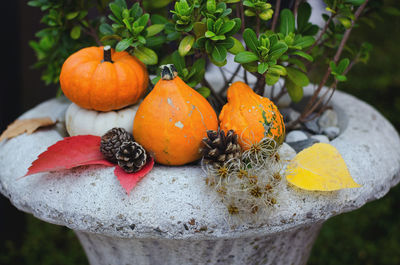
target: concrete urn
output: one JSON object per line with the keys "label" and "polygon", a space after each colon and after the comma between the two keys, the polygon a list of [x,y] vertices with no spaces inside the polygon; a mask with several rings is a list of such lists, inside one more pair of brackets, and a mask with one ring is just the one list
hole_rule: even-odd
{"label": "concrete urn", "polygon": [[[43,129],[31,135],[22,135],[0,143],[0,192],[9,199],[15,207],[47,222],[67,226],[75,231],[92,265],[119,265],[135,264],[146,265],[169,264],[306,264],[311,248],[323,222],[332,216],[359,208],[369,201],[381,198],[400,180],[400,139],[395,129],[385,118],[369,105],[345,93],[336,92],[332,100],[332,106],[338,114],[341,134],[330,143],[338,149],[345,161],[352,176],[363,187],[332,192],[309,192],[296,189],[287,185],[280,193],[279,203],[256,223],[244,221],[233,226],[231,217],[215,192],[207,188],[204,182],[205,175],[199,165],[172,167],[157,165],[134,189],[128,197],[113,174],[113,169],[99,166],[88,166],[65,171],[41,173],[20,179],[40,153],[65,136],[65,129],[61,126],[49,129]],[[70,103],[63,98],[46,101],[20,117],[27,118],[49,116],[54,119],[63,120],[65,110]],[[295,155],[288,151],[282,155],[289,157]],[[306,91],[309,95],[313,89],[309,87]]]}

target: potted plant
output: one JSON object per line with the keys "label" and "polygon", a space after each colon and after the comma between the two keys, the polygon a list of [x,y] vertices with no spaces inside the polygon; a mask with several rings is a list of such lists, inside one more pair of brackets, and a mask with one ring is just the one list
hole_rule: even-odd
{"label": "potted plant", "polygon": [[[32,41],[31,45],[38,54],[38,67],[44,67],[43,79],[48,83],[60,82],[63,93],[74,103],[67,111],[66,126],[70,135],[89,134],[103,135],[109,128],[127,126],[134,138],[124,131],[115,130],[102,136],[101,151],[127,172],[139,171],[149,163],[149,158],[154,157],[157,163],[145,187],[158,184],[154,177],[170,176],[173,181],[162,190],[154,189],[153,199],[149,199],[144,188],[139,186],[128,202],[144,201],[134,206],[124,203],[120,208],[113,197],[99,205],[111,214],[108,219],[100,209],[99,215],[81,210],[57,213],[56,199],[40,211],[41,198],[32,196],[32,208],[38,216],[75,228],[92,264],[101,264],[103,260],[117,259],[121,264],[133,259],[139,262],[161,263],[218,262],[208,259],[215,250],[222,252],[217,259],[226,264],[263,262],[304,264],[321,223],[334,214],[356,208],[372,198],[373,192],[368,188],[356,193],[344,192],[335,197],[319,198],[321,205],[317,202],[315,194],[288,191],[282,184],[282,158],[292,158],[296,153],[285,144],[286,150],[277,148],[283,143],[286,131],[302,128],[313,134],[325,134],[331,141],[343,131],[335,145],[339,148],[358,143],[343,139],[354,137],[354,130],[344,123],[364,129],[363,119],[345,114],[343,109],[347,103],[352,114],[364,111],[376,117],[376,113],[340,92],[329,105],[338,83],[346,81],[346,75],[357,62],[367,62],[371,46],[366,43],[351,45],[351,32],[363,16],[376,12],[380,8],[363,0],[325,1],[326,6],[321,27],[310,22],[312,9],[309,3],[302,1],[287,2],[278,0],[274,2],[260,0],[240,1],[142,1],[127,3],[123,0],[92,2],[83,1],[73,5],[66,2],[29,1],[29,5],[41,7],[46,12],[42,20],[49,26],[38,33],[39,41]],[[292,103],[300,102],[306,94],[297,115],[285,114],[286,124],[273,102],[279,103],[288,94]],[[358,172],[360,162],[350,151],[340,150],[351,170]],[[382,126],[393,139],[384,145],[393,148],[399,144],[397,134],[379,117]],[[102,115],[107,116],[85,132],[87,124],[70,122],[85,116],[89,120]],[[398,172],[385,171],[380,197],[395,183],[386,181]],[[206,175],[201,205],[194,198],[201,175]],[[108,123],[110,114],[118,116],[121,111],[127,111],[128,121]],[[115,243],[124,254],[100,256],[98,249],[107,254]],[[166,200],[162,204],[171,214],[155,210],[149,207],[163,201],[162,194]],[[183,197],[192,208],[176,213]],[[224,203],[226,215],[221,216],[220,204],[214,205],[220,194]],[[143,247],[149,242],[157,246],[162,255],[151,255],[153,248]],[[124,138],[123,145],[115,150],[114,135]],[[198,150],[201,144],[205,173],[196,162],[201,156]],[[59,107],[49,106],[44,107],[48,113],[67,107],[62,103]],[[211,65],[217,66],[220,72],[210,74],[206,69]],[[275,255],[279,245],[287,244],[289,249]],[[193,257],[192,250],[197,245],[204,253]],[[340,183],[339,187],[358,187],[357,183],[349,181],[349,185]],[[22,200],[14,199],[21,209],[28,210]],[[366,185],[375,178],[370,173],[362,183]],[[181,185],[180,196],[173,196],[173,190]],[[118,93],[120,87],[133,92],[129,94]],[[319,127],[314,131],[310,122],[316,120]],[[102,185],[110,183],[101,172]],[[377,152],[376,145],[369,145],[369,152]],[[86,191],[74,190],[75,194],[83,197]],[[305,142],[297,151],[315,143]],[[337,132],[322,130],[334,126]],[[78,203],[71,198],[71,210]],[[308,86],[310,81],[317,84],[314,89]],[[311,198],[311,203],[298,204]],[[388,159],[392,168],[396,161]],[[95,7],[98,14],[89,14]],[[145,91],[150,78],[150,90]],[[326,187],[316,190],[335,190]],[[316,153],[328,151],[318,148]],[[146,249],[142,255],[136,251]],[[95,204],[88,198],[88,205]],[[294,205],[284,202],[285,198]]]}

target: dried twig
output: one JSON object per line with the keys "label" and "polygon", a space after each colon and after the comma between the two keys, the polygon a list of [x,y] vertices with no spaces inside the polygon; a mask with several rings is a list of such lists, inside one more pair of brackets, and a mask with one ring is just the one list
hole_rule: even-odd
{"label": "dried twig", "polygon": [[272,31],[276,31],[275,30],[277,23],[279,15],[280,8],[281,2],[281,0],[277,0],[276,2],[275,11],[273,18],[271,29]]}
{"label": "dried twig", "polygon": [[[305,120],[315,109],[319,107],[323,100],[323,99],[327,94],[327,92],[317,101],[318,96],[323,87],[327,82],[332,71],[332,70],[329,66],[323,77],[318,87],[311,98],[308,102],[305,108],[299,118],[288,125],[288,127],[292,127],[300,122]],[[354,19],[352,21],[351,27],[346,30],[336,53],[333,60],[336,64],[339,60],[342,52],[350,36],[351,32],[355,25],[356,21],[361,14],[367,4],[369,0],[366,0],[363,4],[359,6],[355,13]],[[336,87],[335,82],[331,87]]]}

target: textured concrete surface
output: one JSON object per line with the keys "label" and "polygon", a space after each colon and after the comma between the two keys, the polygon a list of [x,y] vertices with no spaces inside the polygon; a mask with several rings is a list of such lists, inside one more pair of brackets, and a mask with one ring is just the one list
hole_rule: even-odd
{"label": "textured concrete surface", "polygon": [[285,231],[278,234],[272,234],[265,236],[247,237],[235,239],[198,240],[164,239],[155,240],[147,239],[137,239],[137,240],[118,238],[111,238],[106,236],[81,232],[76,232],[87,254],[90,264],[103,265],[117,264],[164,265],[170,265],[207,264],[230,265],[250,265],[254,264],[275,265],[290,265],[294,264],[305,265],[308,259],[311,248],[322,224],[320,223],[315,224]]}
{"label": "textured concrete surface", "polygon": [[[364,203],[383,197],[399,180],[400,158],[400,142],[398,134],[389,122],[370,106],[346,94],[338,92],[334,96],[332,102],[334,109],[338,113],[341,135],[331,142],[340,152],[347,164],[350,172],[357,183],[362,184],[361,188],[344,190],[333,192],[308,192],[284,185],[277,199],[278,203],[268,215],[260,217],[257,223],[245,222],[237,225],[227,213],[218,196],[204,184],[204,175],[200,167],[194,164],[182,167],[169,167],[157,165],[135,188],[130,196],[126,195],[113,173],[113,169],[99,166],[89,166],[66,171],[42,173],[22,178],[33,160],[49,146],[62,139],[62,129],[43,129],[31,135],[23,135],[0,143],[0,191],[20,210],[31,213],[44,221],[66,226],[77,231],[93,264],[106,264],[92,254],[90,248],[107,249],[112,246],[108,238],[114,238],[118,250],[126,256],[120,260],[125,260],[144,251],[142,244],[150,245],[153,251],[145,253],[157,255],[157,245],[162,244],[163,253],[171,253],[170,261],[183,254],[173,254],[168,248],[173,246],[182,247],[187,241],[187,248],[196,251],[194,242],[198,240],[211,240],[211,243],[201,242],[201,246],[211,245],[213,249],[221,248],[225,239],[230,239],[227,244],[238,244],[237,252],[242,251],[243,244],[249,244],[243,249],[250,251],[250,243],[256,238],[262,238],[264,253],[280,254],[283,261],[288,254],[278,250],[274,242],[282,237],[286,243],[280,243],[288,248],[292,241],[307,242],[315,235],[321,223],[332,216],[361,207]],[[24,114],[21,118],[47,116],[62,120],[69,101],[52,99]],[[299,243],[292,250],[304,256],[308,256],[306,246]],[[309,234],[295,234],[285,237],[288,231],[301,231],[307,227],[314,232]],[[240,256],[239,260],[251,257],[250,252]],[[293,260],[293,264],[303,264],[303,258],[297,260]],[[142,258],[144,264],[150,264],[151,259]],[[208,255],[207,250],[203,248],[196,250]],[[313,87],[308,87],[307,94],[311,93]],[[203,263],[207,261],[207,256],[203,256]],[[268,261],[260,264],[273,264]],[[250,261],[246,264],[256,264]]]}

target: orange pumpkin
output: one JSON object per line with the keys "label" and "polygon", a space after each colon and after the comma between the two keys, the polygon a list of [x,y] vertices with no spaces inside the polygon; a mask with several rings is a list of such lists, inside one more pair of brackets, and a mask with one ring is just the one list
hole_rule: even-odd
{"label": "orange pumpkin", "polygon": [[108,46],[104,47],[91,47],[82,49],[72,55],[64,62],[60,76],[60,81],[61,87],[66,97],[76,104],[83,108],[101,111],[117,110],[135,103],[143,96],[148,84],[148,74],[145,65],[127,52],[116,52]]}
{"label": "orange pumpkin", "polygon": [[285,135],[285,127],[282,115],[272,101],[255,93],[248,85],[242,82],[234,82],[227,90],[228,103],[224,105],[219,117],[221,129],[227,131],[233,129],[239,136],[239,143],[244,150],[250,149],[251,145],[258,142],[266,136],[274,139],[279,145],[283,142]]}
{"label": "orange pumpkin", "polygon": [[135,117],[133,127],[133,135],[136,141],[142,145],[146,150],[152,154],[157,162],[166,165],[182,165],[196,160],[201,157],[200,149],[202,140],[206,135],[207,130],[218,130],[218,121],[217,116],[214,110],[207,100],[178,77],[175,67],[171,65],[162,66],[162,77],[140,105]]}

